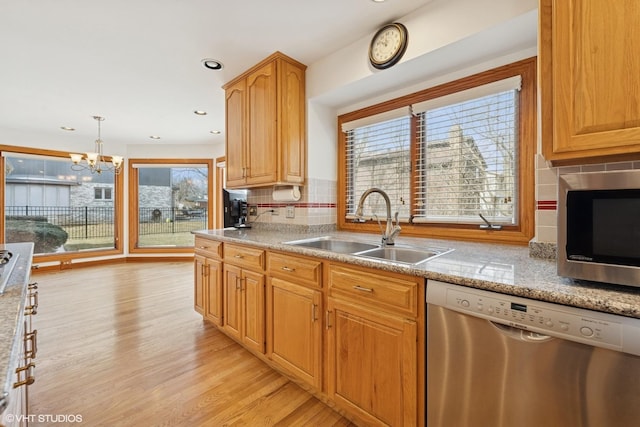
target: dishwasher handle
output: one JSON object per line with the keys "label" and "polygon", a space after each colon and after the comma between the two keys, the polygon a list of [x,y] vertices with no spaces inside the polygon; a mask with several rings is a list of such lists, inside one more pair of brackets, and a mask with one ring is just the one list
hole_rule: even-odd
{"label": "dishwasher handle", "polygon": [[519,341],[539,343],[545,342],[553,339],[554,337],[545,334],[541,334],[536,332],[500,323],[488,320],[487,320],[490,324],[496,328],[500,333],[510,338],[515,339]]}

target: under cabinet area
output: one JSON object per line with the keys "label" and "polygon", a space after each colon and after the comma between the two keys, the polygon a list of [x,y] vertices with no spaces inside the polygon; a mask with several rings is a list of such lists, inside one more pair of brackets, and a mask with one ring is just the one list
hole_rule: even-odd
{"label": "under cabinet area", "polygon": [[335,409],[352,419],[358,425],[393,426],[424,426],[424,302],[424,279],[406,275],[303,255],[230,242],[219,242],[213,249],[198,238],[196,242],[195,273],[195,310],[257,356],[325,401],[335,403]]}

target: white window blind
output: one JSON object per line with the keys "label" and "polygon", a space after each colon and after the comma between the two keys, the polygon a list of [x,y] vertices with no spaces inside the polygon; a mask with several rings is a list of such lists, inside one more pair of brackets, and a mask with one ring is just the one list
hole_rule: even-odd
{"label": "white window blind", "polygon": [[[517,225],[518,105],[521,77],[516,76],[471,89],[414,104],[411,111],[418,119],[413,121],[407,116],[408,107],[342,124],[342,129],[346,136],[347,218],[353,218],[360,198],[364,191],[377,186],[390,196],[392,213],[399,212],[401,219],[417,222],[472,224],[482,223],[481,214],[494,224]],[[376,215],[384,219],[386,208],[383,198],[373,192],[364,203],[364,217],[371,218]],[[411,158],[411,134],[415,135],[416,151]],[[412,132],[412,122],[417,128]]]}
{"label": "white window blind", "polygon": [[[347,218],[354,218],[356,209],[361,196],[368,188],[377,187],[387,193],[391,201],[392,214],[398,211],[400,215],[408,219],[410,203],[410,172],[411,168],[410,149],[410,117],[406,114],[401,117],[353,128],[346,131],[346,162],[347,184],[346,188],[347,212]],[[367,218],[371,218],[376,214],[383,222],[386,217],[386,205],[384,200],[378,193],[372,193],[365,201],[363,214]],[[408,113],[408,107],[404,110]]]}
{"label": "white window blind", "polygon": [[[468,90],[463,96],[446,97],[455,103],[445,103],[437,99],[419,105],[417,137],[420,141],[416,156],[417,180],[414,197],[414,222],[481,223],[480,213],[493,223],[512,225],[517,224],[517,146],[518,127],[517,118],[519,80],[510,79],[480,87],[471,98]],[[498,91],[492,93],[488,88]]]}

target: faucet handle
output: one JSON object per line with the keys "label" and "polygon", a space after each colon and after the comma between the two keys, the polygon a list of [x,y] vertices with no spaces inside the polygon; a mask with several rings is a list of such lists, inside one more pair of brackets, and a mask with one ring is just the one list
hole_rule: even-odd
{"label": "faucet handle", "polygon": [[398,226],[399,222],[398,216],[399,218],[399,212],[395,212],[395,213],[394,217],[396,226]]}

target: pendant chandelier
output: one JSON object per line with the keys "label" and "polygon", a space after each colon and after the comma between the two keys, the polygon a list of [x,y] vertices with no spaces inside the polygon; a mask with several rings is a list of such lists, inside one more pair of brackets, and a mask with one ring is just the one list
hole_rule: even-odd
{"label": "pendant chandelier", "polygon": [[[105,120],[105,118],[101,116],[92,116],[98,123],[98,136],[95,142],[94,152],[88,152],[84,154],[69,154],[72,162],[71,169],[75,171],[89,170],[93,174],[100,174],[105,171],[117,174],[121,173],[124,158],[121,156],[112,156],[110,161],[107,160],[103,154],[103,142],[101,138],[101,122]],[[84,159],[86,163],[82,163]]]}

